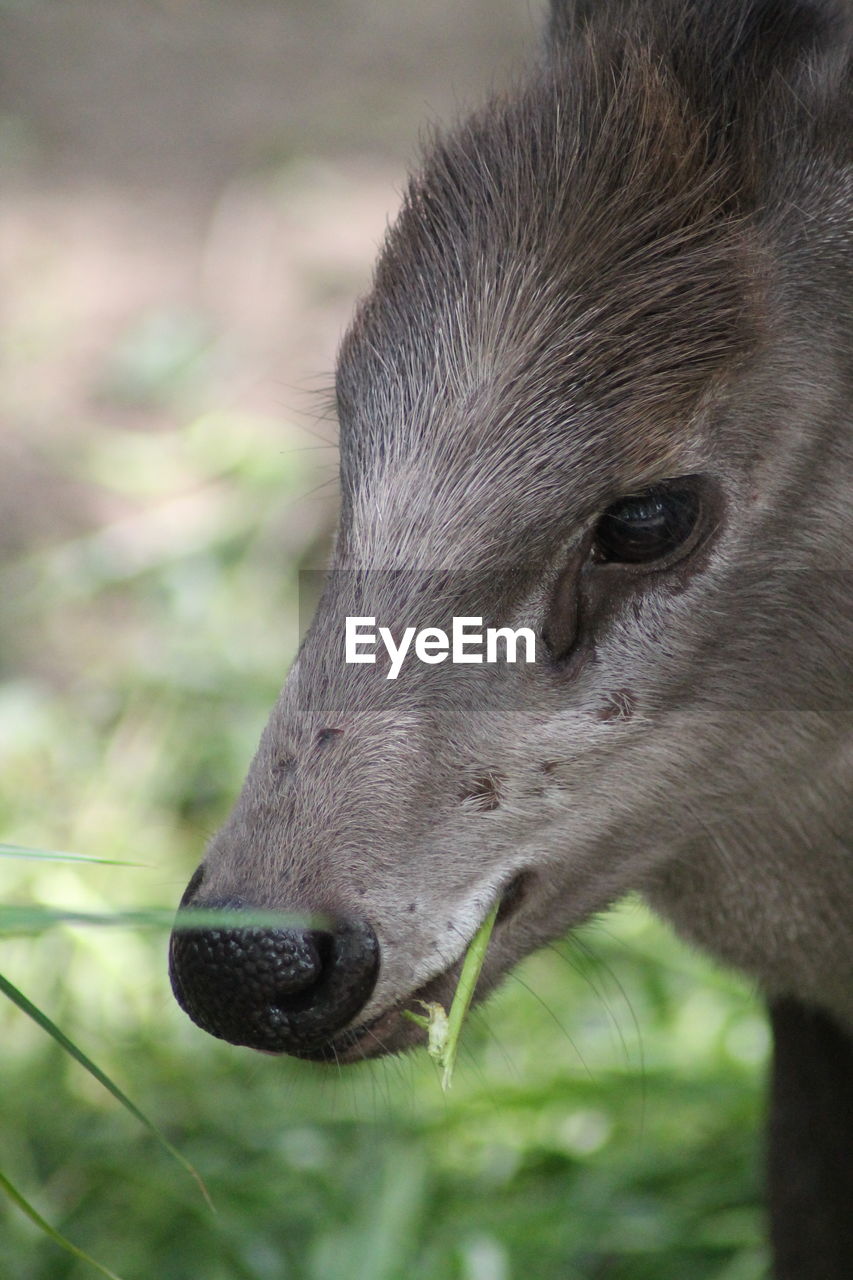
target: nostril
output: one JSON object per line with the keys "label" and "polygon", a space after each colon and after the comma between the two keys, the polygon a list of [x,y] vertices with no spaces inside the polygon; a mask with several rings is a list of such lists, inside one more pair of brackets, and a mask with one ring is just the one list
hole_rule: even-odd
{"label": "nostril", "polygon": [[[225,1005],[227,1001],[254,1005],[275,1004],[278,1008],[291,1009],[303,1005],[320,982],[332,956],[331,934],[293,929],[271,930],[252,928],[190,929],[178,935],[176,946],[180,958],[182,985],[203,994],[205,1005]],[[222,905],[235,910],[234,901]]]}
{"label": "nostril", "polygon": [[248,966],[254,970],[259,995],[265,994],[261,988],[266,987],[271,1001],[282,1010],[293,1012],[309,1007],[317,999],[317,990],[328,977],[332,967],[334,952],[334,939],[332,934],[318,930],[304,933],[301,947],[290,950],[286,941],[283,947],[280,934],[268,934],[261,943],[262,961],[253,957],[251,945],[248,954]]}
{"label": "nostril", "polygon": [[313,931],[311,936],[314,948],[316,952],[320,979],[324,976],[324,972],[330,969],[334,960],[334,935],[326,931]]}
{"label": "nostril", "polygon": [[[207,1032],[234,1043],[275,1052],[296,1052],[331,1039],[365,1004],[374,986],[379,960],[378,941],[367,923],[339,921],[330,930],[313,928],[183,928],[173,931],[170,950],[170,976],[177,1001],[189,1016]],[[195,901],[194,907],[241,909],[248,904],[232,899],[202,904]]]}

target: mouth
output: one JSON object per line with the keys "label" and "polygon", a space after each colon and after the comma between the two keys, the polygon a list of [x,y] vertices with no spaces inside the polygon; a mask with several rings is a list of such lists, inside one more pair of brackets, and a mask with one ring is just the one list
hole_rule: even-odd
{"label": "mouth", "polygon": [[425,1034],[422,1028],[405,1017],[406,1012],[422,1013],[422,1004],[437,1002],[447,1008],[455,991],[464,955],[444,971],[390,1007],[366,1022],[343,1032],[330,1041],[312,1048],[290,1051],[292,1056],[315,1062],[331,1064],[349,1064],[407,1050],[425,1044]]}
{"label": "mouth", "polygon": [[[459,957],[440,973],[368,1021],[348,1029],[324,1044],[291,1052],[291,1056],[315,1062],[331,1064],[350,1064],[408,1050],[423,1045],[426,1039],[424,1029],[404,1015],[408,1013],[423,1014],[423,1004],[438,1003],[448,1010],[453,999],[467,950],[467,945]],[[528,872],[520,872],[511,880],[502,893],[495,929],[515,913],[526,893],[530,876]],[[501,972],[489,974],[481,973],[476,989],[475,1002],[479,1002],[499,981]]]}

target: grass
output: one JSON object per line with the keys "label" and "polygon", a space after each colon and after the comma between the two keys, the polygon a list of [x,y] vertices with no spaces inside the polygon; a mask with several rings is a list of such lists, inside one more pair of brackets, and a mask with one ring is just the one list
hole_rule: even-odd
{"label": "grass", "polygon": [[[95,1018],[90,1008],[106,995],[67,981],[54,987],[63,1022],[78,1024],[88,1046],[177,1143],[205,1178],[218,1213],[213,1215],[156,1143],[48,1043],[20,1042],[14,1014],[6,1013],[4,1044],[19,1043],[4,1065],[3,1096],[16,1104],[4,1121],[4,1157],[46,1218],[124,1276],[215,1277],[469,1277],[522,1275],[535,1257],[538,1276],[762,1277],[761,1218],[755,1206],[756,1059],[763,1050],[762,1025],[744,996],[720,979],[683,964],[666,934],[630,905],[610,920],[606,937],[590,926],[566,953],[534,956],[486,1009],[472,1015],[451,1096],[441,1094],[435,1069],[425,1054],[339,1073],[252,1055],[206,1039],[157,998],[157,1017]],[[3,1233],[9,1275],[54,1277],[87,1273],[12,1219]],[[162,949],[153,946],[144,985],[165,986]],[[69,954],[86,948],[88,935],[62,941]],[[640,1041],[619,986],[624,987],[643,1032]],[[143,998],[138,967],[127,998]]]}
{"label": "grass", "polygon": [[471,940],[464,959],[456,989],[448,1012],[438,1002],[423,1002],[424,1015],[405,1010],[403,1015],[427,1030],[428,1035],[427,1052],[442,1070],[441,1087],[445,1093],[450,1088],[458,1054],[461,1034],[472,1002],[500,905],[496,902]]}

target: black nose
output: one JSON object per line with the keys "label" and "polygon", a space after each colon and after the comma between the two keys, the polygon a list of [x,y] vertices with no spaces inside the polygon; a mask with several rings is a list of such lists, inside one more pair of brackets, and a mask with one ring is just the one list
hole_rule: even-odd
{"label": "black nose", "polygon": [[[177,1001],[193,1021],[210,1034],[236,1044],[267,1051],[314,1055],[351,1021],[368,1000],[375,984],[379,961],[379,946],[374,932],[366,922],[340,920],[325,929],[275,928],[184,928],[173,932],[170,945],[170,978]],[[197,901],[179,913],[189,919],[193,909],[250,909],[243,900]]]}

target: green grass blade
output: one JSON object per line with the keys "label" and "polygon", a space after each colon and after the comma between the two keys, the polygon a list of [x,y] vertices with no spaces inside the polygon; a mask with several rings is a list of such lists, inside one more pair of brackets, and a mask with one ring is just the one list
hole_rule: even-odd
{"label": "green grass blade", "polygon": [[7,1195],[38,1228],[57,1244],[69,1253],[87,1263],[110,1280],[122,1280],[117,1274],[80,1249],[47,1222],[1,1171],[0,1174],[0,1187]]}
{"label": "green grass blade", "polygon": [[164,1148],[197,1183],[208,1206],[213,1209],[212,1201],[202,1178],[185,1156],[173,1146],[161,1131],[88,1056],[61,1031],[59,1027],[4,976],[0,974],[0,993],[4,994],[23,1012],[58,1043],[62,1049],[77,1061],[138,1121],[151,1132]]}
{"label": "green grass blade", "polygon": [[442,1089],[446,1092],[450,1087],[456,1060],[461,1030],[475,991],[499,908],[500,903],[496,902],[471,941],[466,954],[453,1000],[448,1014],[446,1039],[441,1059],[443,1068]]}
{"label": "green grass blade", "polygon": [[316,914],[283,912],[260,909],[193,909],[177,914],[174,907],[112,912],[81,911],[37,906],[0,905],[0,934],[37,933],[61,924],[187,930],[203,928],[301,928],[330,929],[328,917]]}
{"label": "green grass blade", "polygon": [[93,863],[103,865],[138,867],[142,867],[147,864],[98,857],[64,851],[42,850],[14,844],[0,843],[0,857],[34,859],[80,863]]}

